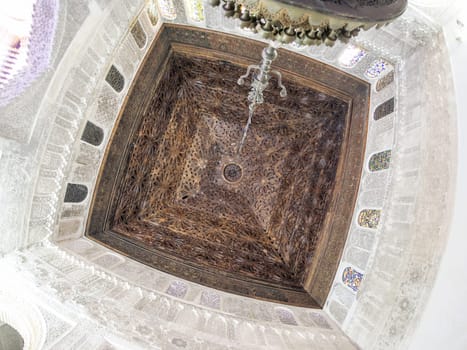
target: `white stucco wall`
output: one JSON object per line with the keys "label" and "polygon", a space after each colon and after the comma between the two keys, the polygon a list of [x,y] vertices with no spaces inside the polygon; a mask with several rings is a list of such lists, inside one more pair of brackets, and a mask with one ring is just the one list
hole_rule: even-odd
{"label": "white stucco wall", "polygon": [[463,350],[467,349],[467,307],[465,300],[467,293],[467,256],[466,252],[467,242],[467,119],[467,4],[463,4],[463,9],[456,13],[450,12],[440,17],[434,16],[434,20],[438,18],[443,21],[446,41],[449,49],[455,86],[458,121],[458,136],[457,177],[455,210],[448,242],[442,261],[434,289],[410,349],[438,350],[437,349]]}

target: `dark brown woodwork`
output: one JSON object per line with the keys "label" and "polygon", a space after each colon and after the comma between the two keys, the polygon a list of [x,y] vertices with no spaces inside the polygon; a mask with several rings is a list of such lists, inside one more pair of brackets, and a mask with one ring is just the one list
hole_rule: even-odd
{"label": "dark brown woodwork", "polygon": [[264,44],[212,31],[165,24],[133,83],[109,144],[99,177],[87,226],[87,235],[124,254],[156,268],[189,280],[234,293],[269,300],[312,307],[323,307],[336,271],[351,220],[362,167],[368,116],[369,84],[319,62],[281,50],[273,68],[281,70],[289,96],[282,100],[273,80],[265,95],[265,103],[256,109],[247,139],[240,155],[235,153],[248,115],[247,99],[248,87],[236,85],[236,81],[247,65],[259,59]]}

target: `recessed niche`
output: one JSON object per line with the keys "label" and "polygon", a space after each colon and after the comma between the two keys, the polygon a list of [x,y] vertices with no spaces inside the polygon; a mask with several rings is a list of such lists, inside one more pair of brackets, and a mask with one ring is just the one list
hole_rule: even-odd
{"label": "recessed niche", "polygon": [[102,143],[104,135],[103,129],[101,128],[89,121],[87,121],[85,128],[82,135],[81,140],[86,142],[95,146],[99,146]]}
{"label": "recessed niche", "polygon": [[373,118],[375,119],[373,120],[379,120],[390,114],[394,112],[395,102],[395,100],[393,96],[392,98],[379,105],[375,110]]}
{"label": "recessed niche", "polygon": [[382,90],[394,82],[394,70],[393,70],[378,80],[377,84],[376,85],[376,91],[378,91],[378,92]]}
{"label": "recessed niche", "polygon": [[373,172],[384,170],[389,168],[391,159],[391,150],[387,150],[372,155],[369,160],[369,170]]}
{"label": "recessed niche", "polygon": [[22,350],[24,347],[24,340],[20,333],[14,328],[9,325],[10,324],[0,322],[0,350]]}
{"label": "recessed niche", "polygon": [[108,84],[117,92],[121,92],[123,90],[125,82],[123,75],[120,72],[114,65],[112,65],[107,74],[105,79]]}
{"label": "recessed niche", "polygon": [[79,203],[85,200],[87,196],[88,192],[88,190],[87,186],[80,184],[68,183],[67,186],[64,201],[66,203]]}
{"label": "recessed niche", "polygon": [[373,209],[365,209],[361,211],[360,212],[358,216],[358,224],[363,227],[368,228],[373,228],[371,229],[377,228],[380,220],[381,214],[381,210]]}
{"label": "recessed niche", "polygon": [[138,47],[141,49],[146,45],[147,37],[145,32],[139,21],[136,21],[132,27],[131,29],[131,33]]}

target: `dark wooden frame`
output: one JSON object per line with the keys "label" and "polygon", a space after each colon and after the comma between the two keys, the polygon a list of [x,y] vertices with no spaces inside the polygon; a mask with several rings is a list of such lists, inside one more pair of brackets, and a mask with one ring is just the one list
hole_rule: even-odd
{"label": "dark wooden frame", "polygon": [[131,137],[137,129],[141,118],[149,104],[151,93],[157,86],[163,72],[163,67],[172,50],[195,53],[199,55],[228,61],[245,66],[258,62],[264,43],[204,29],[164,24],[143,62],[126,98],[107,148],[94,192],[85,235],[121,253],[158,269],[201,284],[238,294],[266,300],[316,308],[323,307],[335,276],[351,221],[363,166],[369,109],[370,87],[368,83],[328,65],[297,54],[281,50],[274,64],[288,79],[300,82],[346,101],[349,105],[346,128],[331,205],[328,211],[316,255],[309,268],[309,273],[302,288],[283,288],[271,283],[260,282],[207,268],[200,268],[175,257],[149,249],[137,241],[114,233],[109,228],[109,218],[115,210],[115,191],[121,180],[129,155]]}

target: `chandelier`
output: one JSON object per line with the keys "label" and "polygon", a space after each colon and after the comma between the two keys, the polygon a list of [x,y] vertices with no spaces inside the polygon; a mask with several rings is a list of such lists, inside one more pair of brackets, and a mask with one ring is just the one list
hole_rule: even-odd
{"label": "chandelier", "polygon": [[[335,42],[339,40],[345,43],[354,36],[358,35],[359,31],[382,26],[390,22],[401,15],[407,7],[407,0],[222,0],[222,8],[224,16],[236,19],[240,22],[240,27],[262,36],[263,38],[284,43],[290,43],[295,42],[299,45],[317,45],[324,44],[328,46],[333,46]],[[221,5],[221,0],[208,0],[209,5],[216,7]]]}

